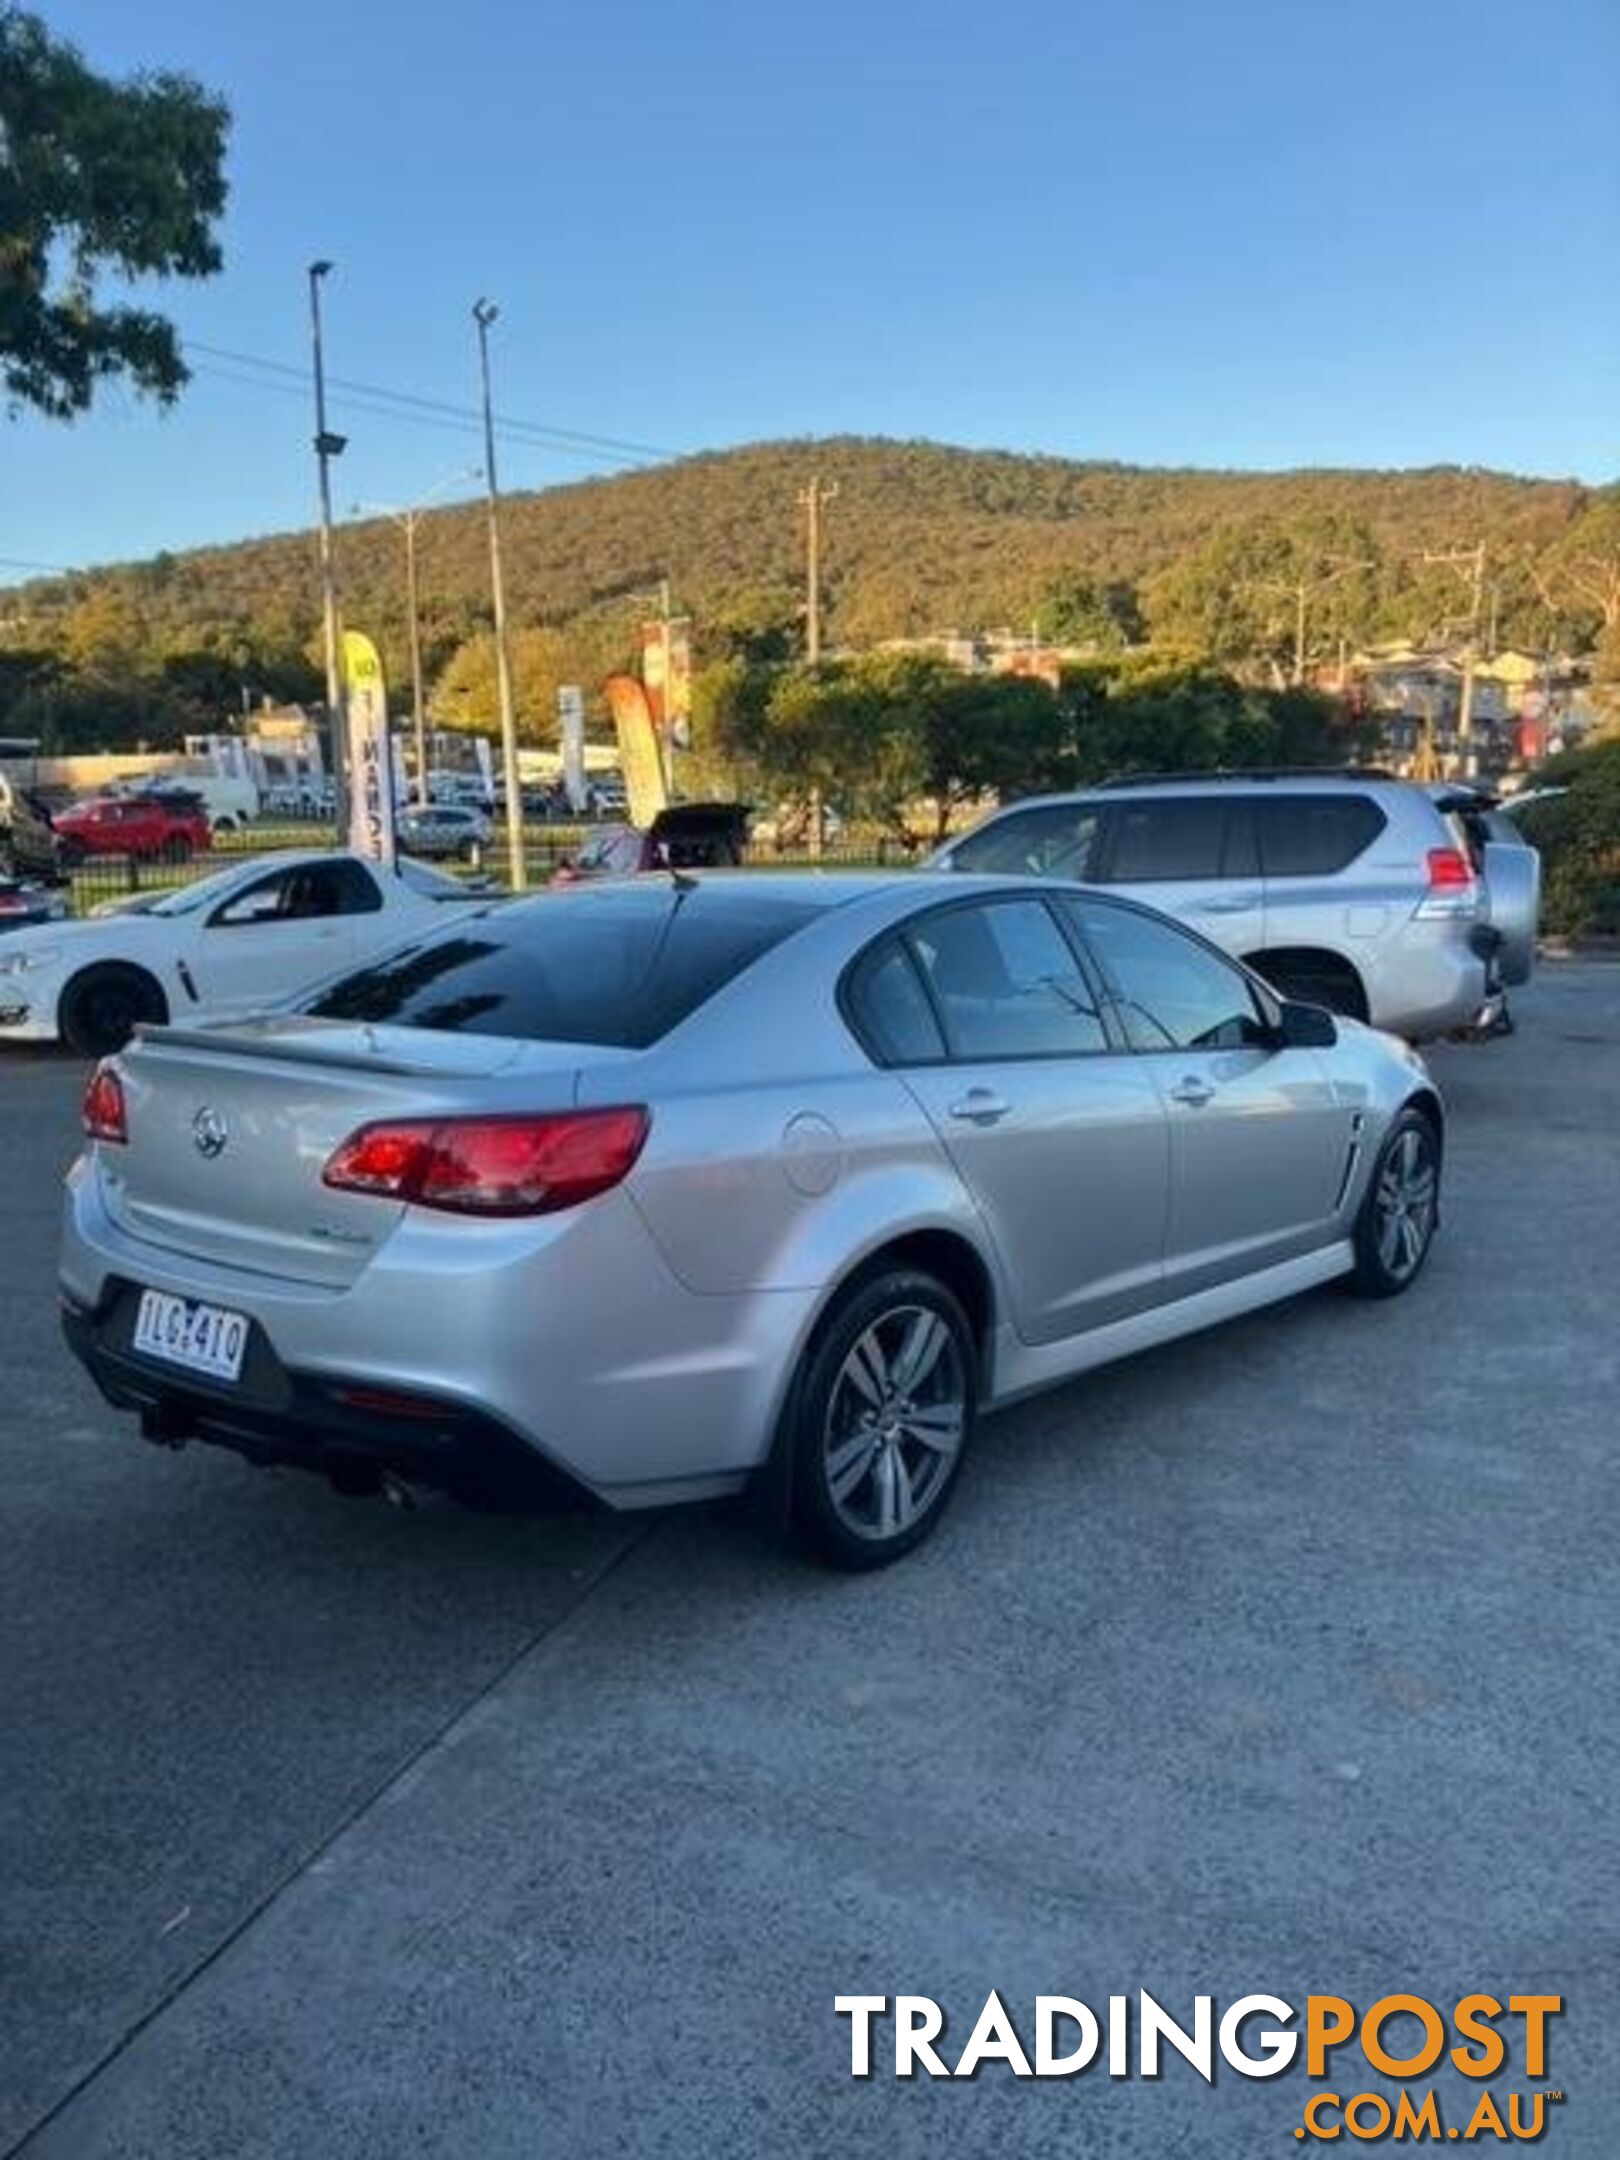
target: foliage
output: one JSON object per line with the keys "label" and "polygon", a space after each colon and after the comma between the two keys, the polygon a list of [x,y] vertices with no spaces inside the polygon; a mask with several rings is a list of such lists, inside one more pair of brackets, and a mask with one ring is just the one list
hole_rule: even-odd
{"label": "foliage", "polygon": [[1117,650],[1143,641],[1145,627],[1136,588],[1124,579],[1098,580],[1070,572],[1054,580],[1038,603],[1033,621],[1040,639],[1064,646],[1090,646],[1103,651]]}
{"label": "foliage", "polygon": [[1525,836],[1543,852],[1543,914],[1545,927],[1557,934],[1573,936],[1595,933],[1620,936],[1620,737],[1611,737],[1553,759],[1535,778],[1535,785],[1564,786],[1568,793],[1526,806],[1517,820]]}
{"label": "foliage", "polygon": [[[1059,690],[1023,677],[961,673],[933,656],[883,652],[822,666],[758,667],[732,659],[702,672],[694,688],[695,756],[704,791],[768,803],[820,793],[845,812],[909,840],[939,841],[965,808],[1130,772],[1195,770],[1259,763],[1336,763],[1353,759],[1366,745],[1359,723],[1337,702],[1312,691],[1259,689],[1213,671],[1146,667],[1128,658],[1097,661],[1067,674]],[[925,805],[926,830],[913,826]]]}
{"label": "foliage", "polygon": [[[647,593],[667,571],[694,626],[698,663],[783,666],[801,648],[802,530],[796,495],[813,470],[840,486],[826,524],[828,648],[843,653],[926,632],[1030,623],[1111,643],[1095,605],[1131,647],[1144,626],[1167,657],[1272,683],[1293,671],[1294,602],[1253,582],[1326,574],[1362,548],[1379,565],[1367,588],[1348,575],[1308,598],[1307,643],[1312,657],[1334,656],[1338,640],[1418,638],[1456,624],[1468,593],[1456,570],[1423,557],[1489,538],[1501,641],[1543,650],[1554,636],[1591,641],[1602,611],[1580,602],[1571,566],[1602,558],[1604,534],[1620,516],[1620,491],[1459,471],[1255,474],[1159,471],[886,442],[840,441],[758,446],[505,500],[503,536],[513,631],[547,631],[566,641],[555,673],[595,690],[604,674],[630,660]],[[127,664],[130,687],[157,683],[171,653],[252,651],[244,676],[259,689],[261,655],[319,660],[319,585],[313,539],[303,532],[20,586],[6,596],[0,648],[44,654],[61,664],[56,706],[65,726],[89,655],[86,695],[98,709],[108,671]],[[487,538],[479,506],[433,510],[418,528],[427,672],[436,681],[488,624]],[[374,518],[336,536],[344,618],[378,638],[391,684],[408,681],[400,536],[388,520]],[[548,740],[553,724],[549,677],[519,702],[525,733]],[[1558,618],[1540,589],[1543,568],[1567,607]],[[6,710],[0,682],[0,728],[22,727]],[[1141,593],[1145,626],[1130,610]]]}
{"label": "foliage", "polygon": [[89,408],[98,380],[126,374],[140,391],[170,404],[188,377],[175,331],[165,316],[133,305],[98,303],[98,281],[108,271],[122,283],[148,276],[200,278],[215,274],[223,260],[214,229],[227,197],[222,165],[229,117],[225,105],[182,74],[143,74],[121,84],[101,76],[33,14],[0,4],[0,378],[12,403],[66,419]]}
{"label": "foliage", "polygon": [[1155,641],[1228,666],[1268,668],[1276,680],[1302,681],[1309,663],[1336,651],[1341,640],[1353,647],[1368,641],[1377,617],[1378,576],[1382,565],[1378,542],[1364,521],[1338,513],[1313,513],[1294,518],[1225,528],[1157,578],[1149,591],[1149,616]]}

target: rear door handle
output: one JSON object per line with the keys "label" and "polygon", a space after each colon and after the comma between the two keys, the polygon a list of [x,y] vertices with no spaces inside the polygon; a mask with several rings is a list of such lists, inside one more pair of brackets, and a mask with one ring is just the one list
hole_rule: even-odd
{"label": "rear door handle", "polygon": [[1261,905],[1260,895],[1252,893],[1244,893],[1209,899],[1199,905],[1196,912],[1207,915],[1246,912]]}
{"label": "rear door handle", "polygon": [[989,1088],[977,1087],[970,1089],[964,1097],[949,1105],[948,1114],[953,1118],[981,1125],[992,1125],[1008,1114],[1011,1105]]}
{"label": "rear door handle", "polygon": [[1216,1091],[1213,1085],[1198,1077],[1189,1075],[1170,1091],[1172,1100],[1193,1107],[1203,1107],[1212,1099]]}

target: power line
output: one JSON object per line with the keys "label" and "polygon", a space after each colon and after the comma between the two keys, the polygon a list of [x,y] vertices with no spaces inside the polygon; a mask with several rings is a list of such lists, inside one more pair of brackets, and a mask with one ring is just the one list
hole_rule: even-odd
{"label": "power line", "polygon": [[[664,446],[509,417],[496,416],[496,428],[503,433],[543,440],[558,448],[569,444],[585,450],[616,452],[627,458],[660,461],[675,458],[683,454]],[[356,395],[481,428],[481,416],[474,408],[351,378],[329,376],[329,386]],[[284,362],[187,339],[187,350],[216,360],[249,367],[305,385],[308,371]]]}
{"label": "power line", "polygon": [[[481,433],[481,423],[469,415],[465,420],[399,410],[350,393],[334,392],[328,395],[328,404],[336,409],[461,435]],[[194,372],[210,379],[301,400],[308,396],[307,385],[286,381],[265,379],[211,363],[196,362]],[[649,470],[647,460],[631,459],[570,444],[542,441],[520,434],[513,439],[526,448],[540,448],[557,455],[583,459],[616,470]],[[498,433],[509,433],[497,422]]]}

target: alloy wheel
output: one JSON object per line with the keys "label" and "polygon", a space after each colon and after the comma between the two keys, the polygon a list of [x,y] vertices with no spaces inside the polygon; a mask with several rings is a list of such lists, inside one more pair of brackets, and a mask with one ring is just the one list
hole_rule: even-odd
{"label": "alloy wheel", "polygon": [[897,1304],[874,1319],[850,1346],[829,1392],[822,1444],[822,1464],[828,1498],[840,1523],[858,1538],[887,1539],[905,1531],[931,1510],[945,1489],[966,1431],[968,1387],[965,1363],[952,1330],[940,1313],[922,1304]]}
{"label": "alloy wheel", "polygon": [[1421,1263],[1435,1227],[1438,1180],[1432,1145],[1420,1127],[1413,1124],[1399,1135],[1380,1171],[1375,1192],[1375,1234],[1378,1259],[1394,1283],[1409,1280]]}

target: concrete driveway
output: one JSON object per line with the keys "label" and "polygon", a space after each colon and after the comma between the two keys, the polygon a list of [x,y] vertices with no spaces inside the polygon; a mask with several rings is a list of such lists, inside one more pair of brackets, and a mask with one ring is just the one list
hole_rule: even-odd
{"label": "concrete driveway", "polygon": [[[1296,2151],[1305,2078],[1203,2080],[1172,2054],[1161,2079],[892,2079],[853,2080],[837,1993],[925,1994],[948,2006],[951,2060],[993,1985],[1029,2040],[1034,1996],[1152,1993],[1185,2018],[1193,1998],[1557,1993],[1547,2152],[1609,2157],[1620,2143],[1620,1515],[1615,1472],[1620,1233],[1620,968],[1559,964],[1521,998],[1515,1039],[1434,1055],[1454,1116],[1447,1224],[1421,1288],[1384,1307],[1329,1292],[1093,1377],[988,1425],[942,1535],[902,1568],[851,1582],[786,1559],[735,1513],[528,1521],[392,1511],[201,1449],[161,1456],[106,1412],[57,1342],[51,1303],[57,1182],[75,1139],[78,1069],[59,1057],[0,1057],[0,1360],[5,1481],[0,1509],[0,2151],[40,2156],[713,2155],[1248,2155]],[[1447,2122],[1467,2122],[1461,2080],[1435,2078]]]}

